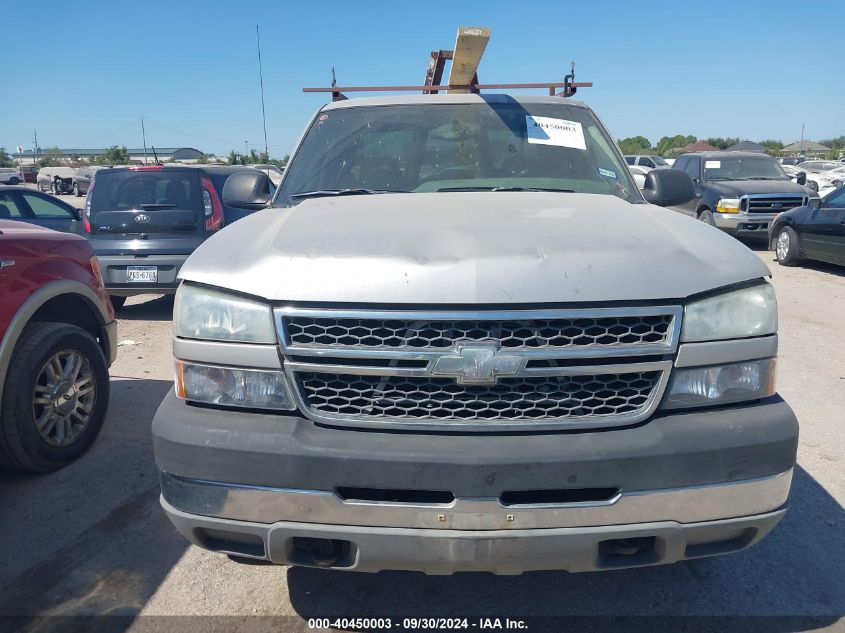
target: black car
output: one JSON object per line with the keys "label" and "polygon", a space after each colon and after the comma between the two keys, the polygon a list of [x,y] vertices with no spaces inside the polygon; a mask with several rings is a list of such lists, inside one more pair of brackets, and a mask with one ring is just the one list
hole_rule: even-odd
{"label": "black car", "polygon": [[[224,226],[241,218],[250,212],[223,207],[220,194],[226,179],[234,172],[252,169],[243,167],[156,165],[106,169],[97,171],[88,192],[84,216],[84,231],[91,241],[100,263],[106,288],[116,309],[122,307],[127,297],[139,294],[174,294],[178,285],[177,276],[185,260],[205,240]],[[271,184],[267,181],[267,202],[272,198]]]}
{"label": "black car", "polygon": [[16,220],[49,228],[63,232],[82,234],[82,216],[80,210],[50,195],[29,189],[23,186],[0,186],[0,219],[7,219]]}
{"label": "black car", "polygon": [[779,265],[792,266],[803,259],[809,259],[845,265],[845,186],[830,193],[820,200],[813,200],[808,205],[799,207],[778,215],[772,224],[769,234],[769,246],[774,251]]}
{"label": "black car", "polygon": [[676,209],[736,236],[766,238],[770,223],[778,213],[807,204],[813,193],[803,186],[807,177],[799,177],[797,184],[792,182],[774,158],[764,154],[749,152],[703,152],[680,155],[673,165],[674,169],[684,170],[692,177],[696,192],[696,198]]}

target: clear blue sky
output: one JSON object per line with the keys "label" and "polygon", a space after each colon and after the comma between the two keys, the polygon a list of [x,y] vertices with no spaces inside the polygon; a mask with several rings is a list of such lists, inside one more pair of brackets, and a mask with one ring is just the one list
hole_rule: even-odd
{"label": "clear blue sky", "polygon": [[328,85],[332,65],[336,67],[340,85],[421,83],[430,49],[451,48],[458,25],[490,26],[494,33],[478,74],[484,83],[562,80],[570,61],[576,59],[578,80],[595,82],[595,87],[579,93],[599,114],[617,138],[642,134],[655,143],[662,135],[733,136],[755,140],[775,137],[788,143],[798,139],[804,122],[808,139],[845,135],[845,85],[841,80],[843,55],[840,28],[845,21],[845,1],[806,6],[791,0],[724,0],[546,1],[335,0],[256,2],[188,1],[0,0],[4,50],[0,97],[0,146],[31,148],[34,128],[41,146],[91,148],[117,144],[141,146],[140,115],[145,115],[148,146],[191,146],[221,155],[238,148],[263,146],[254,25],[261,27],[269,144],[272,156],[288,154],[313,111],[325,101],[325,95],[303,95],[302,86]]}

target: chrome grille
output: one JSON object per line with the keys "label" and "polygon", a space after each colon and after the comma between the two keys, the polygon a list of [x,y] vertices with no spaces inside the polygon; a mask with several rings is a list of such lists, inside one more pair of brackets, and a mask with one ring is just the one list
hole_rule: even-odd
{"label": "chrome grille", "polygon": [[776,194],[772,195],[760,194],[742,196],[742,210],[752,213],[779,213],[806,204],[807,198],[801,195],[790,195]]}
{"label": "chrome grille", "polygon": [[389,349],[414,348],[448,349],[460,341],[498,341],[502,348],[525,349],[610,346],[663,343],[669,338],[673,316],[669,314],[587,318],[567,318],[500,321],[478,320],[408,320],[360,318],[292,317],[286,322],[290,344],[295,347],[328,348],[343,347]]}
{"label": "chrome grille", "polygon": [[300,310],[290,314],[282,313],[283,340],[290,350],[307,354],[321,353],[325,351],[363,353],[375,352],[408,351],[439,354],[463,342],[495,341],[504,349],[515,350],[561,352],[574,356],[591,355],[596,351],[600,355],[651,353],[669,350],[679,322],[675,308],[643,308],[580,310],[524,311],[524,318],[513,318],[514,313],[487,313],[481,318],[468,318],[465,313],[371,313],[352,311],[332,311]]}
{"label": "chrome grille", "polygon": [[560,420],[607,416],[622,416],[638,412],[647,404],[660,379],[660,371],[592,375],[506,378],[493,385],[459,385],[455,381],[426,377],[376,376],[318,373],[302,373],[297,377],[305,402],[310,409],[324,415],[357,419],[366,416],[384,417],[396,419],[466,422],[485,421]]}
{"label": "chrome grille", "polygon": [[351,426],[440,430],[451,427],[476,430],[519,430],[618,426],[643,420],[655,409],[665,388],[680,333],[682,306],[632,306],[606,308],[490,311],[428,311],[329,309],[282,307],[274,310],[285,366],[299,409],[314,421]]}

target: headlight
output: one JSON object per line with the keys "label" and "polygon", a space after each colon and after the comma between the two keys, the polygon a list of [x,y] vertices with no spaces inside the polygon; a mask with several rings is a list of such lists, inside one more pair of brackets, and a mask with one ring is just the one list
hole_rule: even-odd
{"label": "headlight", "polygon": [[270,305],[241,298],[237,296],[184,284],[177,291],[174,313],[174,331],[177,337],[250,343],[276,343],[276,337]]}
{"label": "headlight", "polygon": [[761,398],[774,394],[776,359],[770,358],[719,366],[675,369],[662,404],[662,408],[683,408],[720,405]]}
{"label": "headlight", "polygon": [[773,287],[767,283],[727,292],[690,303],[685,307],[681,335],[681,342],[717,340],[761,336],[775,333],[777,329],[777,304]]}
{"label": "headlight", "polygon": [[740,209],[740,200],[736,198],[731,199],[725,198],[721,199],[717,202],[716,211],[720,213],[739,213]]}
{"label": "headlight", "polygon": [[284,374],[280,371],[257,370],[205,365],[177,360],[175,366],[176,373],[175,390],[177,396],[190,401],[225,406],[233,406],[256,409],[291,410],[296,409],[289,395]]}

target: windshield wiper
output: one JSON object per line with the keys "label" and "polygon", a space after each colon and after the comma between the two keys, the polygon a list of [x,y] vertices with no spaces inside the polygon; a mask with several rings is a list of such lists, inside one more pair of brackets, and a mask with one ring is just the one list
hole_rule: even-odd
{"label": "windshield wiper", "polygon": [[318,190],[295,193],[288,196],[292,199],[301,199],[315,197],[334,196],[357,195],[382,194],[391,193],[411,193],[407,191],[358,188],[346,188],[348,189],[330,190]]}
{"label": "windshield wiper", "polygon": [[777,177],[771,177],[757,176],[755,177],[748,177],[744,179],[747,180],[766,180],[779,181],[783,181],[786,179]]}
{"label": "windshield wiper", "polygon": [[460,187],[452,187],[438,188],[437,192],[461,192],[482,191],[505,192],[557,192],[574,193],[575,191],[570,189],[552,188],[539,188],[511,186],[464,186]]}

